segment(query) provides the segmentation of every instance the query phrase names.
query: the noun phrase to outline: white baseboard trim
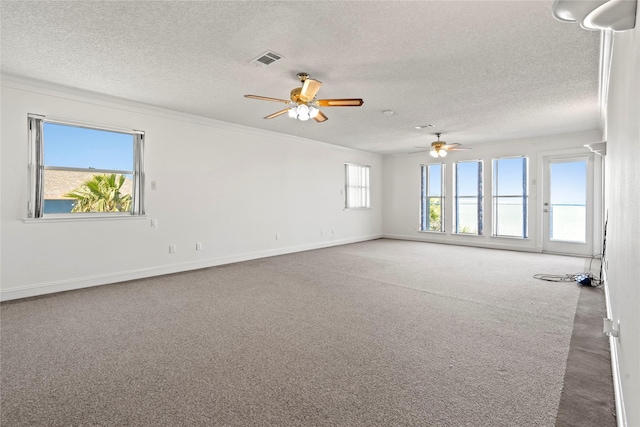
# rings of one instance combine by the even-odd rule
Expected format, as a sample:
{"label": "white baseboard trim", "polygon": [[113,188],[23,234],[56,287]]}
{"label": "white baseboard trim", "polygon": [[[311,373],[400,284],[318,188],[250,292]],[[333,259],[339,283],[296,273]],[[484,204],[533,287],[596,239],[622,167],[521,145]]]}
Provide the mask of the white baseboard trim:
{"label": "white baseboard trim", "polygon": [[[507,250],[525,252],[531,252],[538,253],[542,252],[540,248],[529,246],[516,245],[503,242],[501,238],[491,238],[491,240],[495,239],[495,241],[486,241],[483,236],[451,236],[453,239],[442,239],[434,238],[427,232],[423,238],[422,233],[418,236],[391,234],[383,234],[383,238],[431,243],[464,246],[492,249]],[[512,240],[508,238],[504,240]]]}
{"label": "white baseboard trim", "polygon": [[193,270],[281,255],[366,241],[382,238],[381,234],[320,242],[247,253],[167,265],[102,275],[84,277],[30,285],[8,289],[0,289],[0,301],[6,301],[55,293],[121,282],[138,279]]}
{"label": "white baseboard trim", "polygon": [[[627,427],[627,422],[626,413],[621,385],[621,380],[618,355],[618,338],[614,337],[609,337],[613,381],[616,409],[617,427]],[[606,269],[602,269],[602,278],[604,285],[607,318],[612,319],[613,315],[610,300],[609,290],[606,272]]]}

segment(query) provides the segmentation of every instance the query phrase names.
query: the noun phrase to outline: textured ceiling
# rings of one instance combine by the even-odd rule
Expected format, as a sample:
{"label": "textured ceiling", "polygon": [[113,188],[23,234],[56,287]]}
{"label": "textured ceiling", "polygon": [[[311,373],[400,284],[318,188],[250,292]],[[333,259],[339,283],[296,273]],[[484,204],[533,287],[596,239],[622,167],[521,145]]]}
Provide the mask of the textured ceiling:
{"label": "textured ceiling", "polygon": [[[550,14],[553,1],[282,1],[164,1],[112,1],[28,2],[3,0],[1,14],[2,70],[3,74],[54,83],[202,116],[379,153],[412,152],[417,145],[429,145],[435,132],[443,132],[445,141],[469,144],[532,137],[595,129],[598,125],[598,90],[599,34],[555,21]],[[364,98],[363,107],[323,108],[329,120],[323,123],[294,121],[285,115],[269,120],[262,118],[285,107],[281,104],[245,99],[244,93],[287,99],[291,89],[300,85],[295,75],[302,70],[323,83],[318,98]],[[250,61],[269,49],[284,57],[270,66],[253,66]],[[434,129],[416,130],[414,126],[434,123]],[[385,116],[383,110],[393,110],[395,115]]]}

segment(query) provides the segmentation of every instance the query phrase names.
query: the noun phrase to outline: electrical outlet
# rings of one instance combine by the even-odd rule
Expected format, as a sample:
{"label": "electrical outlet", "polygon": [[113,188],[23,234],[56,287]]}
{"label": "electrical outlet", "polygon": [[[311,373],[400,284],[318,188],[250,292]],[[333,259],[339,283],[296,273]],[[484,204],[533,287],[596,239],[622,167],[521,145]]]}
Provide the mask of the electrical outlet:
{"label": "electrical outlet", "polygon": [[275,238],[277,240],[281,239],[280,238],[280,234],[278,233],[276,233]]}
{"label": "electrical outlet", "polygon": [[176,251],[176,246],[172,244],[173,245],[169,245],[169,252],[170,254],[174,254]]}
{"label": "electrical outlet", "polygon": [[615,323],[612,319],[607,318],[603,318],[603,333],[608,336],[610,337],[614,337],[619,338],[620,328],[620,322],[618,319]]}
{"label": "electrical outlet", "polygon": [[201,251],[202,249],[202,243],[198,242],[196,244],[196,251]]}
{"label": "electrical outlet", "polygon": [[150,184],[151,190],[156,190],[157,188],[157,186],[156,181],[151,181]]}
{"label": "electrical outlet", "polygon": [[158,224],[157,219],[151,219],[151,228],[157,228]]}

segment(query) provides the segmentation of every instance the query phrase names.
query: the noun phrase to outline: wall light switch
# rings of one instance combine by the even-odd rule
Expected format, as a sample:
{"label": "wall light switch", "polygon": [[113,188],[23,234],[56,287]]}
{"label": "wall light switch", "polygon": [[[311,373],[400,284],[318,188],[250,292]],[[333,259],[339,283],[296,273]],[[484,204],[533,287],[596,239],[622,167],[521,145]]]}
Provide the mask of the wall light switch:
{"label": "wall light switch", "polygon": [[151,228],[157,228],[157,219],[151,219]]}
{"label": "wall light switch", "polygon": [[151,190],[156,190],[157,188],[156,181],[151,181],[150,184]]}

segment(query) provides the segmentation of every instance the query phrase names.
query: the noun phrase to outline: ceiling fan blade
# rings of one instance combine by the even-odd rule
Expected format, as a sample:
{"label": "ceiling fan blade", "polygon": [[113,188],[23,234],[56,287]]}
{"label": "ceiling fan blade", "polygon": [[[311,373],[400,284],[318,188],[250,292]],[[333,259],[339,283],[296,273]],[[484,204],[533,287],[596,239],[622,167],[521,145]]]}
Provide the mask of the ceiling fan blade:
{"label": "ceiling fan blade", "polygon": [[319,111],[317,115],[314,118],[315,121],[321,123],[319,122],[323,122],[329,119],[328,118],[326,115],[325,115],[320,111]]}
{"label": "ceiling fan blade", "polygon": [[453,148],[445,149],[448,151],[465,151],[473,149],[471,148],[467,148],[462,147],[458,148]]}
{"label": "ceiling fan blade", "polygon": [[289,103],[292,101],[288,100],[281,99],[252,95],[244,95],[245,98],[249,98],[253,99],[269,101],[276,102]]}
{"label": "ceiling fan blade", "polygon": [[339,106],[337,107],[346,106],[360,106],[363,104],[363,100],[359,98],[352,98],[350,99],[327,99],[317,100],[317,104],[322,107],[334,107]]}
{"label": "ceiling fan blade", "polygon": [[299,96],[302,101],[306,102],[310,102],[314,98],[321,86],[322,82],[316,80],[310,79],[306,79],[303,84],[302,89]]}
{"label": "ceiling fan blade", "polygon": [[265,117],[263,118],[266,119],[271,119],[286,113],[291,109],[289,108],[285,108],[287,109],[284,109],[272,114]]}
{"label": "ceiling fan blade", "polygon": [[442,148],[447,149],[451,149],[460,145],[459,143],[454,143],[450,144],[446,144],[442,146]]}

